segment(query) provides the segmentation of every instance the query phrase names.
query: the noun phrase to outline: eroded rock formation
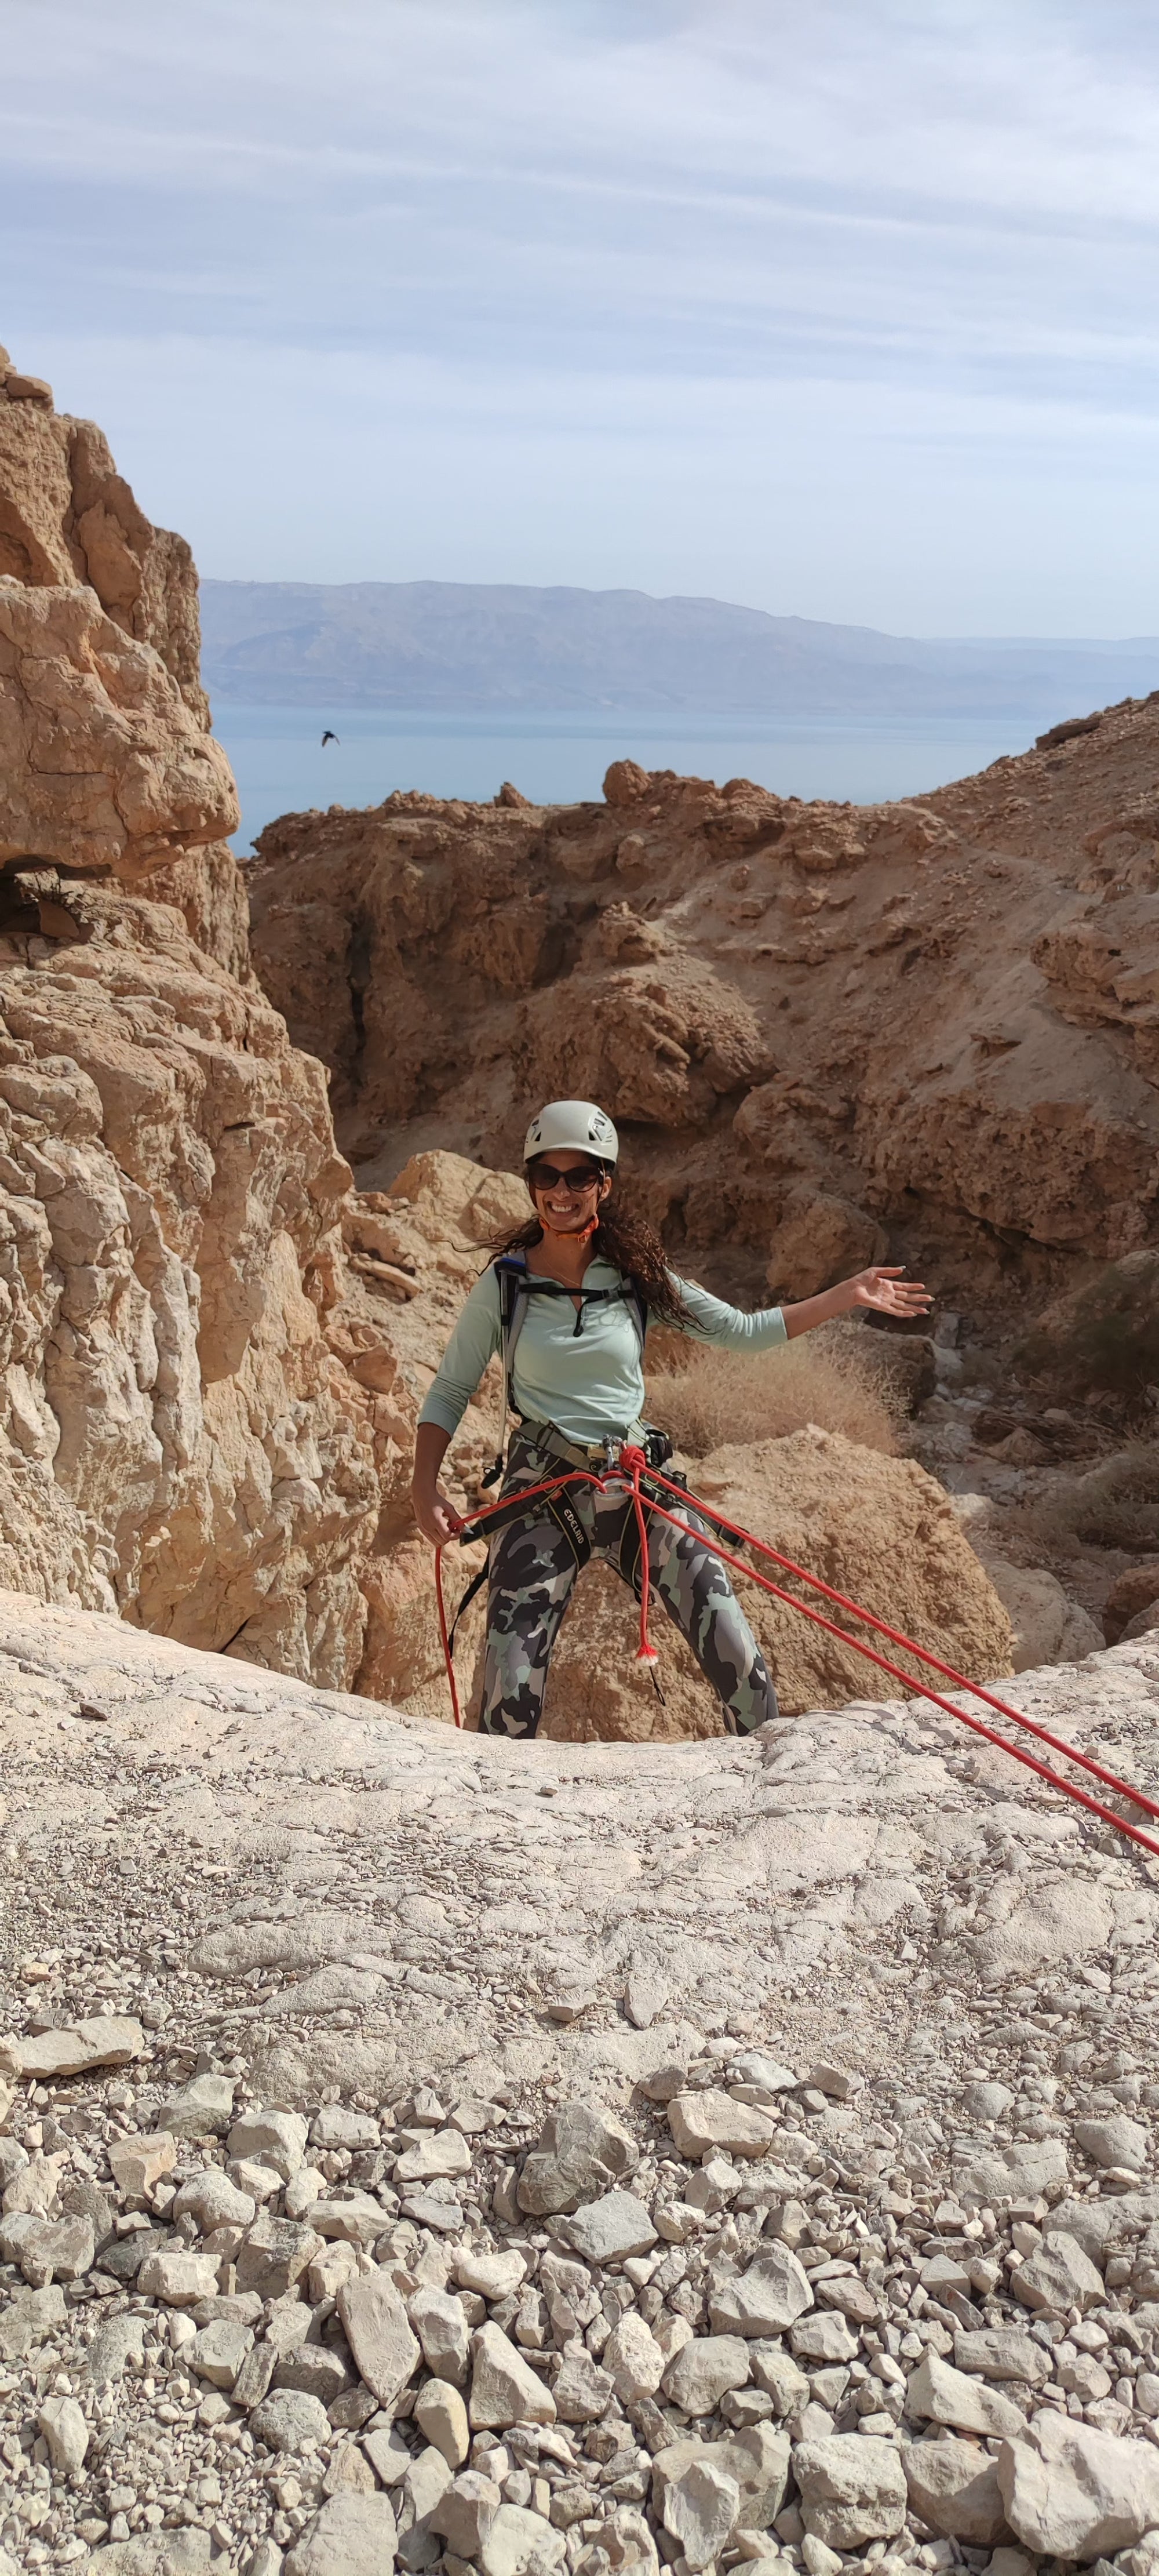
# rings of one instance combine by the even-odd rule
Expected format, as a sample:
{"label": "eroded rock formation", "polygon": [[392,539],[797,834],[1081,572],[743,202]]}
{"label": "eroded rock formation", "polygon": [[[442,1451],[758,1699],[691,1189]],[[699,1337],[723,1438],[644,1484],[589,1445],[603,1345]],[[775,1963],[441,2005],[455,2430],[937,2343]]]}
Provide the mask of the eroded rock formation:
{"label": "eroded rock formation", "polygon": [[[237,802],[198,681],[196,577],[184,542],[148,525],[93,426],[58,417],[45,386],[0,373],[0,1296],[6,1356],[0,1576],[38,1595],[117,1611],[134,1625],[444,1718],[449,1714],[427,1550],[414,1531],[408,1488],[415,1417],[460,1301],[524,1199],[514,1162],[528,1097],[565,1086],[606,1096],[626,1124],[642,1190],[675,1246],[726,1284],[809,1286],[886,1248],[900,1200],[876,1146],[888,1035],[840,1104],[789,1072],[827,1016],[848,1057],[873,1015],[839,958],[846,917],[863,931],[884,884],[911,880],[913,955],[929,983],[956,871],[951,826],[910,807],[864,817],[617,769],[604,806],[541,814],[507,788],[493,809],[394,798],[381,815],[292,819],[269,835],[257,885],[262,969],[305,1054],[252,975],[241,877],[224,840]],[[837,1581],[986,1675],[1008,1668],[1011,1624],[935,1483],[916,1465],[806,1434],[807,1409],[794,1436],[697,1462],[710,1482]],[[720,1714],[675,1638],[665,1638],[667,1705],[635,1686],[631,1602],[592,1576],[576,1598],[547,1712],[551,1732],[653,1737],[715,1733]],[[859,1695],[862,1672],[789,1617],[761,1607],[788,1710]],[[449,1473],[467,1504],[494,1449],[496,1386],[486,1385],[461,1426]],[[330,1060],[348,1141],[376,1149],[359,1193],[336,1146],[320,1054]],[[764,915],[810,924],[808,956],[753,936]],[[432,1136],[469,1142],[477,1158],[423,1149]],[[478,1613],[463,1640],[464,1685],[478,1644]],[[1029,1634],[1024,1585],[1014,1585],[1020,1646]]]}
{"label": "eroded rock formation", "polygon": [[3,1563],[8,1580],[44,1598],[75,1598],[161,1632],[338,1684],[352,1679],[361,1655],[365,1610],[357,1574],[379,1517],[374,1398],[326,1342],[323,1320],[346,1284],[339,1222],[351,1175],[335,1148],[322,1066],[293,1048],[247,968],[245,891],[223,836],[237,822],[235,787],[198,682],[196,579],[185,542],[149,527],[93,426],[57,417],[47,390],[9,369],[0,378],[0,1128],[0,1306],[4,1336]]}
{"label": "eroded rock formation", "polygon": [[287,816],[267,829],[250,883],[256,967],[296,1038],[332,1065],[339,1136],[367,1178],[389,1178],[412,1143],[437,1139],[501,1165],[516,1161],[527,1099],[564,1091],[599,1097],[627,1129],[632,1169],[675,1255],[702,1261],[723,1284],[808,1290],[890,1246],[949,1291],[1030,1291],[1152,1240],[1159,1141],[1155,983],[1159,930],[1159,703],[1111,708],[1094,727],[919,801],[856,809],[615,765],[602,802],[561,809],[467,805],[400,793],[368,812]]}
{"label": "eroded rock formation", "polygon": [[209,706],[200,684],[197,580],[188,544],[176,534],[152,528],[117,469],[97,426],[56,414],[49,387],[16,372],[0,349],[0,865],[6,878],[26,863],[140,885],[180,905],[196,938],[236,972],[246,970],[246,918],[243,888],[224,840],[239,818],[227,756],[210,733]]}

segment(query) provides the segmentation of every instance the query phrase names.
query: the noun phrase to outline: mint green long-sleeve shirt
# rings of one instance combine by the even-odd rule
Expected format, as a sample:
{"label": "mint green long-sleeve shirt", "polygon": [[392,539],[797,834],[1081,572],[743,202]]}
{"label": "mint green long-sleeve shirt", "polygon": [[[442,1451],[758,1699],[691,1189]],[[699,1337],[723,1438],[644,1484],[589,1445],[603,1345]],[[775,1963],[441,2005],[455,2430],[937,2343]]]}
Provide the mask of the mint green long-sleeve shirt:
{"label": "mint green long-sleeve shirt", "polygon": [[[624,1435],[639,1422],[645,1399],[639,1332],[631,1298],[585,1305],[582,1332],[575,1334],[576,1311],[570,1298],[531,1294],[522,1304],[522,1319],[514,1353],[512,1391],[516,1411],[530,1419],[553,1424],[567,1438],[583,1445],[598,1442],[607,1434]],[[494,1270],[489,1268],[472,1287],[420,1413],[420,1423],[436,1423],[452,1436],[501,1340],[500,1288]],[[759,1351],[788,1341],[783,1314],[776,1306],[750,1315],[718,1299],[698,1285],[677,1278],[676,1285],[694,1320],[683,1329],[697,1340],[737,1351]],[[619,1270],[597,1258],[585,1273],[584,1288],[617,1288],[626,1284]]]}

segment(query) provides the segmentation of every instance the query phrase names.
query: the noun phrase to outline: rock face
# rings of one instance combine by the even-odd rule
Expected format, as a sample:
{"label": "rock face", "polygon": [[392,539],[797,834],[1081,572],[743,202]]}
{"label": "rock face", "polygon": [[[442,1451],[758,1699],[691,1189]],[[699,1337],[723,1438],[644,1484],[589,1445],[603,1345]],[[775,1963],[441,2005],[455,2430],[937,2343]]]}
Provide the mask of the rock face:
{"label": "rock face", "polygon": [[7,1579],[48,1598],[70,1595],[185,1639],[342,1682],[357,1668],[364,1612],[352,1561],[365,1545],[377,1505],[367,1398],[348,1386],[325,1341],[318,1312],[332,1299],[346,1169],[334,1150],[320,1068],[288,1047],[279,1017],[190,941],[174,909],[74,881],[49,903],[52,935],[11,934],[0,948],[0,1115],[5,1157],[0,1183],[7,1411],[2,1566]]}
{"label": "rock face", "polygon": [[810,1289],[890,1246],[935,1281],[1036,1285],[1078,1253],[1103,1262],[1152,1240],[1159,1111],[1150,983],[1159,918],[1158,703],[1107,710],[1094,731],[993,767],[921,802],[856,809],[780,798],[739,779],[723,787],[616,763],[601,802],[564,809],[474,806],[403,794],[366,813],[288,816],[267,828],[251,884],[257,969],[296,1037],[333,1066],[340,1138],[353,1156],[401,1161],[413,1125],[437,1109],[445,1141],[499,1165],[515,1162],[527,1100],[566,1092],[598,1097],[628,1130],[632,1172],[676,1258],[713,1255],[721,1282]]}
{"label": "rock face", "polygon": [[[237,801],[199,681],[196,575],[184,541],[148,524],[93,425],[68,419],[0,354],[0,1583],[117,1614],[138,1628],[447,1719],[429,1548],[415,1534],[408,1487],[415,1417],[457,1309],[499,1234],[526,1208],[520,1179],[488,1165],[516,1150],[529,1094],[565,1085],[600,1092],[628,1123],[643,1196],[678,1250],[730,1243],[718,1264],[805,1287],[887,1248],[898,1177],[877,1146],[884,1076],[871,1047],[867,1082],[835,1109],[828,1065],[803,1082],[801,994],[831,1010],[835,963],[816,921],[855,925],[903,878],[908,1031],[938,947],[921,905],[949,920],[963,876],[950,826],[899,807],[864,820],[617,768],[604,805],[541,815],[510,792],[496,808],[443,807],[412,797],[350,824],[277,826],[258,879],[264,993],[250,969],[243,881],[226,845]],[[710,1454],[696,1480],[729,1509],[980,1677],[1009,1669],[1011,1628],[936,1487],[917,1465],[806,1430]],[[595,1570],[581,1584],[552,1678],[545,1730],[561,1738],[717,1735],[721,1712],[675,1634],[662,1634],[664,1700],[633,1663],[629,1596]],[[864,1694],[870,1668],[764,1599],[758,1613],[787,1713]],[[497,1435],[491,1383],[466,1413],[449,1471],[456,1500],[473,1504]],[[324,1065],[292,1043],[276,1003],[329,1062],[351,1143],[372,1141],[386,1187],[356,1191],[334,1136]],[[763,910],[801,924],[799,955],[753,937]],[[478,1144],[483,1162],[427,1148],[433,1113],[442,1134]],[[1057,1651],[1081,1652],[1097,1633],[1075,1611]],[[464,1685],[478,1656],[481,1603],[461,1638]],[[875,940],[875,978],[894,975],[897,946]],[[1079,1157],[1073,1184],[1088,1214],[1096,1203]],[[657,2008],[641,1971],[637,2027]],[[852,1040],[860,1004],[843,966]],[[1117,759],[1143,755],[1128,728]],[[428,2164],[406,2181],[449,2180]]]}
{"label": "rock face", "polygon": [[56,415],[46,386],[33,391],[0,350],[0,858],[6,878],[51,865],[150,886],[178,905],[204,944],[236,971],[246,964],[246,907],[238,873],[222,843],[238,822],[236,793],[226,757],[209,732],[209,706],[200,684],[197,581],[188,544],[177,535],[151,527],[116,467],[96,425]]}
{"label": "rock face", "polygon": [[249,973],[243,883],[223,837],[238,820],[233,783],[199,684],[196,579],[187,545],[145,520],[93,425],[57,417],[48,393],[1,358],[0,389],[0,1332],[5,1373],[0,1445],[0,1576],[43,1599],[72,1598],[182,1639],[341,1684],[357,1673],[367,1618],[358,1572],[378,1525],[390,1413],[376,1380],[347,1366],[378,1341],[356,1293],[333,1347],[324,1327],[347,1290],[340,1220],[351,1177],[335,1146],[322,1067],[297,1052]]}

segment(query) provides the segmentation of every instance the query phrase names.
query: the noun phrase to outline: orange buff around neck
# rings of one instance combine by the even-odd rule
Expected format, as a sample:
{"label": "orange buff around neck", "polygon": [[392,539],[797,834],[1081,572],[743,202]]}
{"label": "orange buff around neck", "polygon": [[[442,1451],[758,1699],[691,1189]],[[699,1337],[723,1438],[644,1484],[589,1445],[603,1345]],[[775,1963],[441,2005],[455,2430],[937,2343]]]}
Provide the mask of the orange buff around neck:
{"label": "orange buff around neck", "polygon": [[599,1229],[600,1220],[598,1214],[580,1229],[555,1229],[545,1219],[540,1219],[542,1231],[557,1240],[564,1241],[589,1240]]}

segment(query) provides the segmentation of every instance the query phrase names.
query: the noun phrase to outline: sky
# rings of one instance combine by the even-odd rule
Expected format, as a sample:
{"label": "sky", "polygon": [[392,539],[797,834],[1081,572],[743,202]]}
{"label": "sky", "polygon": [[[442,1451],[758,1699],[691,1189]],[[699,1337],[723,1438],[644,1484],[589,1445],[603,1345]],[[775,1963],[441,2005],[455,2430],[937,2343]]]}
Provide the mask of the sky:
{"label": "sky", "polygon": [[714,596],[773,611],[929,635],[1124,635],[1159,632],[1159,14],[1148,0],[190,0],[0,0],[0,336],[23,368],[51,378],[60,407],[99,419],[148,514],[189,536],[202,571],[220,578],[562,583]]}

